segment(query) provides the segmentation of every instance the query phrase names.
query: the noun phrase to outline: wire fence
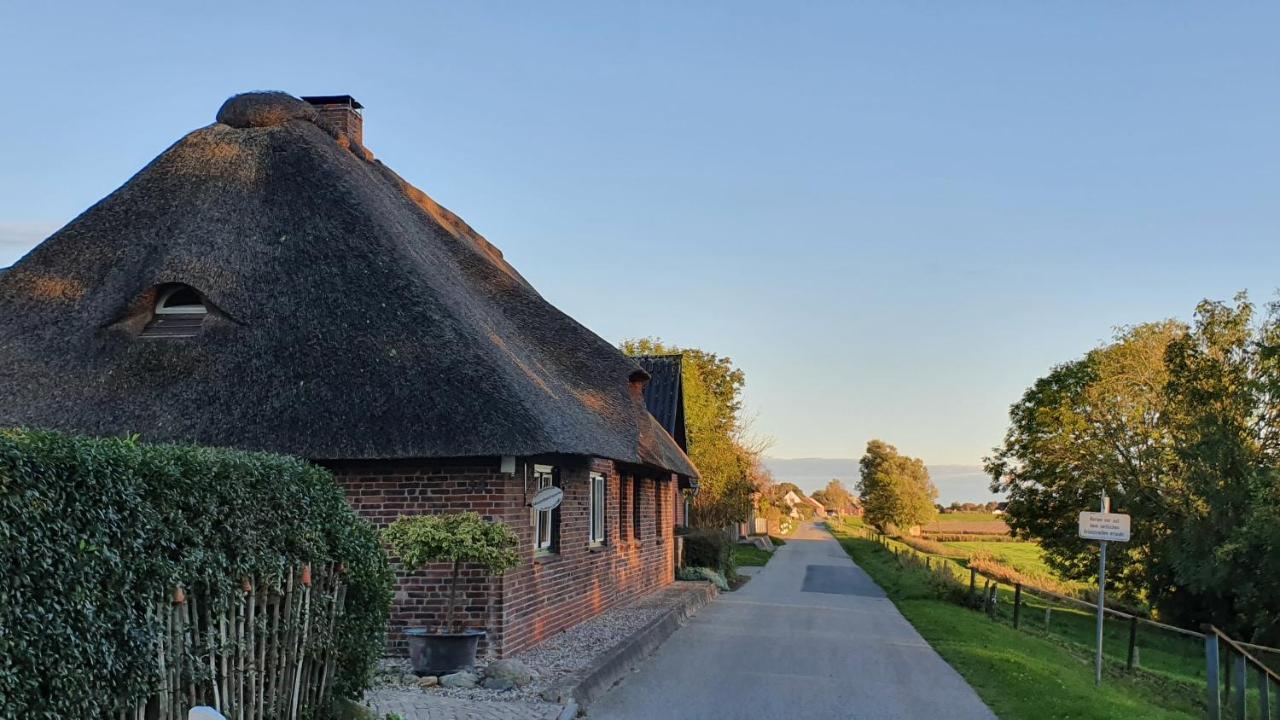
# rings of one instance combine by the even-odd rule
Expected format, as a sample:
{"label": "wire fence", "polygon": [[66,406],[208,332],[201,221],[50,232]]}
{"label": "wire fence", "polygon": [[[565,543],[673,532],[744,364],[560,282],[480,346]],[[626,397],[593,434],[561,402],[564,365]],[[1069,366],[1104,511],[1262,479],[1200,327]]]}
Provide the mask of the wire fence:
{"label": "wire fence", "polygon": [[[1148,672],[1205,688],[1209,718],[1243,720],[1249,717],[1280,718],[1280,649],[1232,640],[1210,625],[1199,631],[1175,626],[1120,610],[1104,607],[1103,658],[1109,669],[1123,668],[1127,672]],[[1035,635],[1045,636],[1089,652],[1095,651],[1097,604],[1025,583],[1012,583],[983,573],[954,558],[931,555],[865,525],[846,525],[843,529],[879,545],[895,557],[900,566],[921,569],[930,572],[939,588],[939,595],[987,615],[992,620]]]}

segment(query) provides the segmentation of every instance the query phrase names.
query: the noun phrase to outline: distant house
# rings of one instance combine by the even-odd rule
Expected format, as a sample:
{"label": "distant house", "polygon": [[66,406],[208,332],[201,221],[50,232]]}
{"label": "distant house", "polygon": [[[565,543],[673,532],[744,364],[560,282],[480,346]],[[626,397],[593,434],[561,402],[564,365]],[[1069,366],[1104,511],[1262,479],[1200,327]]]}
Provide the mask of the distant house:
{"label": "distant house", "polygon": [[[680,513],[679,486],[690,487],[698,474],[679,444],[645,407],[651,373],[547,302],[486,238],[379,161],[363,146],[363,107],[348,95],[298,99],[282,93],[248,93],[227,100],[214,123],[187,134],[119,188],[38,246],[0,277],[0,425],[30,425],[96,435],[140,434],[145,440],[194,442],[299,455],[331,469],[357,511],[380,526],[403,514],[474,511],[509,524],[520,538],[522,562],[499,579],[476,575],[464,592],[468,625],[489,628],[489,653],[513,653],[674,579],[673,527]],[[391,633],[440,619],[444,566],[399,577]],[[547,485],[563,489],[563,503],[553,511],[531,512],[528,499]]]}
{"label": "distant house", "polygon": [[812,509],[816,517],[827,517],[827,512],[825,506],[819,502],[809,497],[802,494],[798,494],[793,490],[789,490],[782,498],[791,510],[790,514],[792,518],[797,518],[802,517],[796,508],[800,506],[807,506]]}

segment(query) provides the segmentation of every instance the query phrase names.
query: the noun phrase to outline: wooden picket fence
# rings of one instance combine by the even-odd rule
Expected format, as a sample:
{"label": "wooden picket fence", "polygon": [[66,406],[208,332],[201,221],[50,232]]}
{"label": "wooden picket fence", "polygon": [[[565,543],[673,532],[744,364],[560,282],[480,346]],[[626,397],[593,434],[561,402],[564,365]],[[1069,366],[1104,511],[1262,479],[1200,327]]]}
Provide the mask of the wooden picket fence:
{"label": "wooden picket fence", "polygon": [[328,707],[334,678],[333,634],[341,618],[346,591],[341,566],[330,565],[313,572],[311,565],[299,565],[274,577],[243,579],[241,589],[228,600],[216,603],[200,582],[174,589],[172,596],[158,601],[150,611],[162,630],[155,643],[158,690],[149,697],[125,702],[118,720],[185,720],[191,706],[210,705],[231,720],[280,720],[314,716],[317,709]]}

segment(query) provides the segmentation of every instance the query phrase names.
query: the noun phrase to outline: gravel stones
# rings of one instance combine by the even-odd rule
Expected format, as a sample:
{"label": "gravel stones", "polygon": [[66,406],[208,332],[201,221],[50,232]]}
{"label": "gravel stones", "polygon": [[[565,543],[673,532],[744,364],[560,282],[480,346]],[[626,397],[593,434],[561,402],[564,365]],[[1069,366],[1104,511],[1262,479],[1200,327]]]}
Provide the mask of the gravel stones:
{"label": "gravel stones", "polygon": [[[524,663],[516,658],[499,660],[489,664],[484,671],[486,681],[484,686],[491,689],[509,689],[513,687],[526,687],[536,678],[535,673]],[[488,681],[493,681],[497,684],[505,683],[506,687],[497,688],[490,685]]]}
{"label": "gravel stones", "polygon": [[476,674],[468,671],[462,671],[439,677],[439,684],[445,688],[464,688],[468,689],[477,687],[479,679]]}

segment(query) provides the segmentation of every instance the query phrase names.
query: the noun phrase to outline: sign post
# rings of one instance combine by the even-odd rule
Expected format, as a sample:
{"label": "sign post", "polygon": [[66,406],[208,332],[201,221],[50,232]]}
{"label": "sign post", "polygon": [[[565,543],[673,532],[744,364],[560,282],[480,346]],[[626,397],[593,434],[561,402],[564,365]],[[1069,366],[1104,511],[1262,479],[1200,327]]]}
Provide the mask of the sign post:
{"label": "sign post", "polygon": [[1080,512],[1079,517],[1079,537],[1086,539],[1091,539],[1100,541],[1099,571],[1096,631],[1095,684],[1100,686],[1102,674],[1106,565],[1107,546],[1109,541],[1127,542],[1130,538],[1130,517],[1126,514],[1109,513],[1109,500],[1104,491],[1101,497],[1100,512]]}

